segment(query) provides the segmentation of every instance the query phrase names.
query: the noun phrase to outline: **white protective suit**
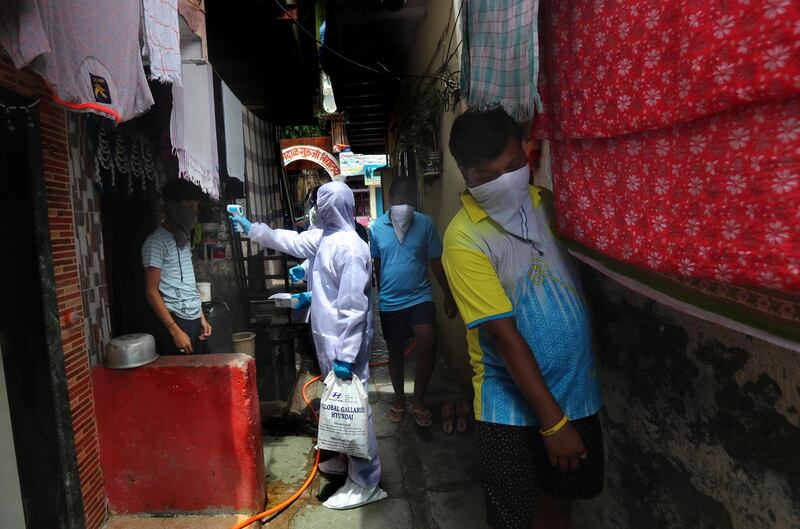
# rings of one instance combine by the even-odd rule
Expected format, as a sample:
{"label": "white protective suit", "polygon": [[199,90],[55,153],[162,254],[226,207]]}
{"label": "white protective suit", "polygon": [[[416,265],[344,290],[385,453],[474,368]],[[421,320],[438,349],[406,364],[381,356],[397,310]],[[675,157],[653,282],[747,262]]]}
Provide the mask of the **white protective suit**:
{"label": "white protective suit", "polygon": [[[318,216],[322,229],[314,229],[299,234],[290,230],[279,230],[260,223],[253,223],[247,236],[260,244],[297,257],[309,259],[311,272],[308,278],[309,290],[312,290],[311,313],[311,327],[323,380],[332,368],[334,360],[353,363],[353,371],[361,380],[368,392],[369,367],[373,330],[371,284],[372,265],[368,246],[356,233],[354,225],[354,199],[352,191],[342,182],[330,182],[319,189],[317,204]],[[370,446],[371,460],[349,457],[348,478],[362,487],[373,487],[379,484],[381,468],[370,408]]]}

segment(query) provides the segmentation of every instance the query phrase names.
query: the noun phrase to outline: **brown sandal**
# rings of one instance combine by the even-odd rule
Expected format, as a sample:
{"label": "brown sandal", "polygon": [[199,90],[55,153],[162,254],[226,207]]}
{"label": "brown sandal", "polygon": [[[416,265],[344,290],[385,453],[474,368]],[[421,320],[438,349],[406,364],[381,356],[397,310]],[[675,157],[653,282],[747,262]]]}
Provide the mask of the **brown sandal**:
{"label": "brown sandal", "polygon": [[430,410],[416,410],[412,409],[415,421],[418,426],[425,428],[430,427],[432,423],[432,414]]}
{"label": "brown sandal", "polygon": [[459,433],[463,433],[467,431],[469,423],[469,416],[471,409],[471,407],[468,401],[462,401],[458,403],[458,407],[456,425],[456,429]]}
{"label": "brown sandal", "polygon": [[456,404],[453,402],[448,402],[442,405],[441,412],[442,429],[444,433],[449,435],[452,434],[454,426],[454,419],[456,408]]}
{"label": "brown sandal", "polygon": [[405,412],[405,406],[397,409],[393,404],[389,409],[387,416],[391,422],[396,423],[400,423],[403,421]]}

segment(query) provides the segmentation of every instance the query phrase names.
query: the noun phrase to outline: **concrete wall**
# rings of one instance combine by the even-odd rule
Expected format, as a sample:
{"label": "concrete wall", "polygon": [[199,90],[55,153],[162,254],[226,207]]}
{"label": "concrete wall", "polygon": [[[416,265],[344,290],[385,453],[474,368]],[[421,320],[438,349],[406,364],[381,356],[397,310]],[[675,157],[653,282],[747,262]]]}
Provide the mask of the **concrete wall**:
{"label": "concrete wall", "polygon": [[605,399],[604,423],[607,458],[606,490],[600,498],[579,505],[575,527],[621,529],[651,527],[676,528],[800,528],[800,358],[798,354],[665,307],[624,288],[594,270],[583,268],[584,282],[595,312],[597,336],[602,347],[599,356]]}
{"label": "concrete wall", "polygon": [[[461,34],[455,22],[461,0],[445,1],[428,2],[426,16],[418,31],[405,73],[412,75],[421,75],[435,71],[441,66],[453,32],[451,50],[461,41]],[[419,182],[420,201],[419,210],[433,217],[440,235],[443,236],[448,224],[460,207],[459,193],[465,189],[463,179],[447,147],[450,129],[456,116],[466,109],[462,102],[457,109],[443,114],[438,139],[442,154],[442,174],[440,178],[428,185]],[[459,383],[468,387],[472,374],[466,353],[467,348],[464,324],[460,317],[450,321],[444,314],[442,293],[437,284],[434,288],[437,307],[437,319],[440,334],[439,349],[444,358],[451,373]],[[390,206],[388,193],[391,180],[391,176],[383,178],[384,210]],[[456,53],[448,65],[448,73],[460,70],[460,53]],[[390,152],[394,151],[395,138],[391,138]]]}
{"label": "concrete wall", "polygon": [[165,356],[148,365],[135,369],[115,370],[97,366],[92,370],[100,445],[100,454],[110,509],[116,513],[259,512],[266,499],[266,484],[254,359],[240,353],[184,356]]}
{"label": "concrete wall", "polygon": [[249,330],[249,323],[245,320],[243,300],[237,282],[233,259],[201,259],[195,258],[194,263],[196,278],[198,282],[210,282],[212,289],[212,300],[225,302],[230,310],[232,315],[233,332],[240,332]]}
{"label": "concrete wall", "polygon": [[[25,522],[22,497],[12,427],[4,367],[4,362],[0,360],[0,527],[24,527]],[[2,354],[2,347],[0,343],[0,358]]]}
{"label": "concrete wall", "polygon": [[86,528],[93,529],[100,527],[107,518],[103,480],[100,469],[94,406],[92,395],[89,354],[84,323],[82,292],[78,269],[77,241],[73,199],[71,192],[67,127],[65,110],[51,102],[50,92],[40,77],[28,70],[17,70],[4,52],[0,51],[0,88],[41,102],[38,107],[41,130],[42,155],[54,276],[58,302],[58,314],[47,314],[48,318],[59,318],[70,410],[72,417],[75,449]]}

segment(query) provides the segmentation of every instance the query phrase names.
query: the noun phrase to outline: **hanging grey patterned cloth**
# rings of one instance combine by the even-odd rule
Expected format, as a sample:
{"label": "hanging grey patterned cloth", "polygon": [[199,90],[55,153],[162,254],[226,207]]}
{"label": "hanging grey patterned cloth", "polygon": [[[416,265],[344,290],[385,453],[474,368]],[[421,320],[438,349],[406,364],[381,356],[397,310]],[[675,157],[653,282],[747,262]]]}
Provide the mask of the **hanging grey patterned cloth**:
{"label": "hanging grey patterned cloth", "polygon": [[248,202],[248,217],[252,220],[268,224],[274,226],[283,219],[283,203],[280,184],[282,158],[280,153],[276,127],[271,123],[263,120],[242,106],[242,117],[244,137],[246,190]]}
{"label": "hanging grey patterned cloth", "polygon": [[541,102],[537,89],[539,64],[538,27],[538,0],[464,0],[466,4],[463,9],[462,30],[464,44],[462,50],[462,89],[471,108],[483,108],[500,105],[518,121],[527,121],[531,119],[535,111],[541,111]]}

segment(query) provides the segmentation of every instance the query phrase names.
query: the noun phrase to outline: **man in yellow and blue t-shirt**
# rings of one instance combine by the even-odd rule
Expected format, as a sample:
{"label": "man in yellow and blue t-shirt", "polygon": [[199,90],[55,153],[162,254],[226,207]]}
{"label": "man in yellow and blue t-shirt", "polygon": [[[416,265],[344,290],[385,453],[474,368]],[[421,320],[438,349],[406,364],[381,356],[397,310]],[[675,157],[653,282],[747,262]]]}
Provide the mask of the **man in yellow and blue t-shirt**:
{"label": "man in yellow and blue t-shirt", "polygon": [[454,120],[449,146],[469,189],[461,195],[462,206],[448,227],[444,239],[443,264],[459,310],[466,324],[470,359],[474,372],[476,432],[489,524],[493,529],[544,527],[568,528],[571,500],[595,497],[603,488],[604,459],[601,424],[597,415],[602,401],[595,373],[589,313],[580,284],[567,252],[551,230],[552,208],[547,191],[528,184],[530,172],[519,125],[500,108],[487,111],[469,111]]}

